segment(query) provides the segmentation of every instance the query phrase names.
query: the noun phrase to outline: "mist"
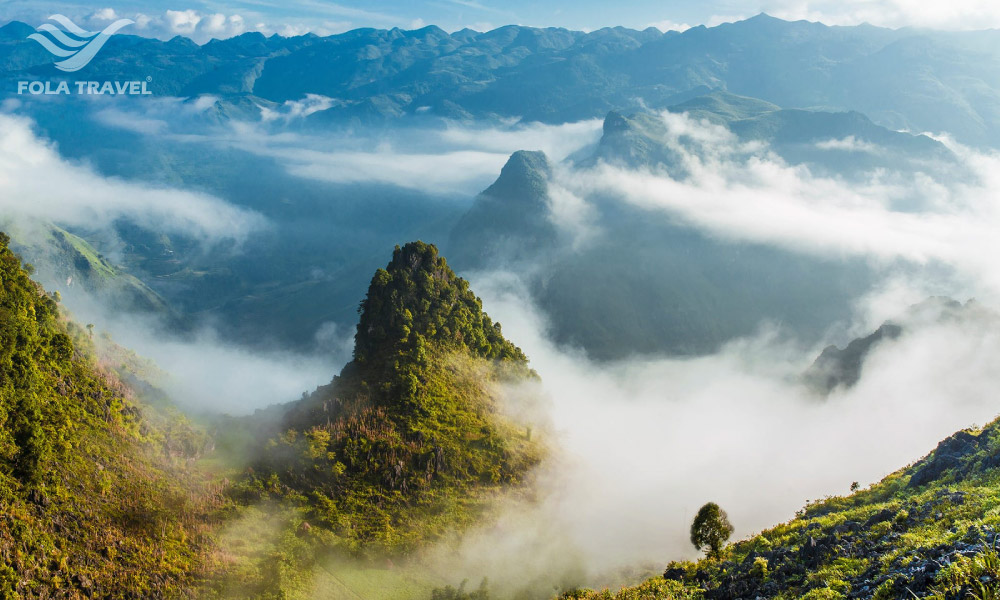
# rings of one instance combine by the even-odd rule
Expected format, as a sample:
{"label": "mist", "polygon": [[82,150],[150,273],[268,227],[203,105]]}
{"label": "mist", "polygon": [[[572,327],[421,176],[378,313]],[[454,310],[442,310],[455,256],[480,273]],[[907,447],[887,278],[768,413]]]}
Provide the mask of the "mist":
{"label": "mist", "polygon": [[[518,276],[508,273],[481,273],[470,278],[490,314],[503,323],[505,334],[523,348],[542,378],[540,392],[548,404],[554,454],[534,476],[536,503],[513,500],[495,523],[467,534],[457,548],[438,549],[431,562],[454,583],[488,576],[494,589],[506,595],[528,591],[541,598],[564,586],[621,584],[629,568],[645,565],[659,572],[668,561],[695,558],[688,536],[691,520],[704,502],[717,501],[730,515],[737,541],[789,519],[809,501],[848,493],[853,481],[867,487],[929,452],[940,440],[958,430],[993,420],[999,412],[994,395],[1000,380],[1000,332],[996,318],[983,313],[960,321],[912,323],[901,339],[879,345],[868,357],[860,384],[821,399],[801,383],[801,376],[822,348],[802,346],[785,332],[764,325],[757,336],[732,342],[715,355],[686,359],[646,357],[612,363],[594,363],[574,349],[555,347],[547,338],[544,318],[523,300],[526,296]],[[864,302],[857,307],[861,323],[875,310]],[[923,300],[920,289],[909,290],[911,302]]]}
{"label": "mist", "polygon": [[27,217],[37,219],[56,219],[64,226],[84,226],[94,230],[106,227],[117,218],[125,218],[145,227],[167,233],[180,233],[209,243],[224,239],[241,241],[251,232],[267,226],[264,218],[255,212],[233,206],[210,195],[104,177],[86,165],[74,164],[62,158],[53,144],[37,136],[32,129],[32,122],[26,118],[7,114],[0,114],[0,208],[7,217]]}
{"label": "mist", "polygon": [[262,103],[233,119],[218,121],[214,113],[218,99],[208,95],[187,101],[176,98],[158,98],[142,105],[122,100],[93,112],[91,118],[103,126],[190,144],[206,144],[237,149],[276,160],[288,173],[301,178],[339,184],[380,183],[435,194],[476,194],[492,182],[512,152],[526,148],[543,151],[553,160],[560,161],[598,141],[603,121],[595,119],[555,125],[511,119],[472,123],[415,115],[406,123],[388,130],[372,126],[335,126],[323,121],[322,112],[333,107],[335,100],[312,94],[301,99],[272,106]]}

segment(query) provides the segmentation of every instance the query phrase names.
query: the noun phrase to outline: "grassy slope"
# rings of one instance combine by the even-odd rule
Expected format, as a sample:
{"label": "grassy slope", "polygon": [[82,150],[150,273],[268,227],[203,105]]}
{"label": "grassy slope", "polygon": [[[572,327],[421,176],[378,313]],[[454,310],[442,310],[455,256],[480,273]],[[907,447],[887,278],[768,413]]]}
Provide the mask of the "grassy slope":
{"label": "grassy slope", "polygon": [[13,248],[36,266],[39,275],[57,283],[59,288],[65,287],[62,282],[72,278],[73,286],[82,287],[90,293],[102,296],[117,308],[134,311],[149,312],[167,317],[173,316],[173,312],[164,299],[140,280],[119,266],[112,263],[84,239],[50,223],[36,222],[22,229],[9,222],[4,226],[10,228]]}
{"label": "grassy slope", "polygon": [[1000,539],[1000,419],[982,429],[959,432],[944,441],[926,458],[889,476],[871,488],[845,497],[832,497],[806,506],[794,520],[727,547],[721,560],[671,563],[663,576],[615,593],[584,591],[567,594],[566,598],[609,599],[737,598],[818,599],[861,598],[887,599],[925,597],[945,600],[998,598],[1000,593],[1000,561],[995,550]]}
{"label": "grassy slope", "polygon": [[[152,419],[153,411],[142,406],[109,364],[100,360],[88,333],[59,317],[56,303],[30,280],[4,236],[0,238],[0,480],[0,597],[13,598],[98,596],[116,598],[183,596],[206,562],[211,514],[221,496],[212,492],[212,485],[187,468],[199,448],[199,434],[180,417],[162,414]],[[170,422],[172,438],[160,425]],[[168,443],[185,437],[186,444]]]}

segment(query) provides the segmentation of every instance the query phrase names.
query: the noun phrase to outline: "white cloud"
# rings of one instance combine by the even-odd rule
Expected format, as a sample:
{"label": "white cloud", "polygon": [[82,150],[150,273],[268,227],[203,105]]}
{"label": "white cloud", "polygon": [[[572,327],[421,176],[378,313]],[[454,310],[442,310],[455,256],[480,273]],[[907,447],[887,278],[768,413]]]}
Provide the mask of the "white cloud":
{"label": "white cloud", "polygon": [[[247,124],[236,124],[227,135],[206,136],[203,141],[230,144],[248,151],[276,158],[293,174],[307,178],[340,183],[377,182],[430,192],[474,195],[491,183],[512,153],[518,150],[543,150],[552,161],[559,161],[581,148],[596,142],[600,134],[601,121],[594,120],[563,125],[548,125],[536,123],[514,123],[505,127],[468,127],[452,124],[443,129],[417,127],[394,130],[392,136],[364,131],[341,132],[336,136],[307,136],[284,131],[275,133]],[[285,105],[282,115],[266,108],[263,113],[267,122],[283,122],[297,111],[301,114],[322,109],[327,99],[315,97]]]}
{"label": "white cloud", "polygon": [[123,217],[156,230],[171,233],[182,233],[208,241],[227,238],[240,240],[253,230],[265,225],[264,219],[258,214],[235,207],[208,195],[101,177],[88,168],[68,162],[60,157],[54,146],[36,137],[28,120],[8,115],[0,115],[0,209],[6,215],[58,220],[61,224],[93,227]]}
{"label": "white cloud", "polygon": [[[958,156],[958,162],[976,174],[972,181],[942,181],[923,173],[899,174],[876,171],[861,183],[813,175],[806,166],[790,166],[758,144],[743,144],[725,128],[693,121],[684,115],[666,113],[662,116],[669,132],[663,142],[674,150],[687,176],[676,179],[649,169],[635,171],[603,164],[577,174],[564,184],[582,198],[599,193],[665,215],[716,236],[743,241],[775,245],[817,255],[868,257],[886,266],[900,260],[922,265],[940,263],[974,276],[984,294],[1000,295],[1000,273],[991,257],[1000,254],[1000,239],[994,234],[1000,227],[1000,155],[982,154],[944,140]],[[900,211],[894,206],[917,205],[926,208],[921,211]]]}
{"label": "white cloud", "polygon": [[691,28],[691,25],[684,23],[678,23],[668,19],[669,20],[663,20],[647,24],[646,27],[653,27],[658,29],[663,32],[672,31],[677,31],[682,32]]}
{"label": "white cloud", "polygon": [[193,35],[198,25],[203,19],[200,13],[191,9],[181,11],[167,10],[164,14],[164,18],[171,33],[188,36]]}
{"label": "white cloud", "polygon": [[264,106],[260,106],[262,121],[267,122],[282,121],[287,122],[329,109],[334,103],[332,98],[316,94],[308,94],[301,100],[295,101],[291,100],[284,102],[279,109],[274,109]]}
{"label": "white cloud", "polygon": [[89,18],[93,20],[106,21],[116,21],[119,17],[114,9],[110,8],[103,8],[94,12]]}
{"label": "white cloud", "polygon": [[849,136],[845,138],[826,140],[816,143],[816,147],[823,150],[830,150],[852,152],[877,153],[879,150],[878,146],[862,140],[858,140],[855,136]]}
{"label": "white cloud", "polygon": [[789,20],[803,19],[822,22],[833,25],[853,25],[865,22],[876,25],[896,28],[910,26],[952,30],[976,30],[1000,27],[1000,4],[991,0],[954,0],[946,2],[936,2],[924,0],[765,0],[762,4],[763,10],[774,16]]}
{"label": "white cloud", "polygon": [[1000,383],[1000,331],[993,320],[928,325],[874,351],[859,386],[820,402],[795,381],[820,349],[805,350],[766,333],[732,343],[716,355],[690,359],[647,359],[608,364],[592,363],[580,354],[555,347],[546,337],[546,323],[523,299],[529,296],[516,275],[484,273],[469,277],[489,313],[504,325],[504,333],[523,348],[541,377],[541,394],[548,399],[556,456],[537,473],[537,502],[511,505],[498,521],[468,535],[457,553],[450,548],[438,567],[454,582],[486,576],[504,592],[513,583],[548,590],[563,583],[605,586],[616,569],[695,556],[687,536],[691,520],[701,504],[714,500],[730,513],[738,539],[791,518],[807,501],[847,492],[852,481],[867,485],[914,461],[956,430],[996,417],[995,389]]}

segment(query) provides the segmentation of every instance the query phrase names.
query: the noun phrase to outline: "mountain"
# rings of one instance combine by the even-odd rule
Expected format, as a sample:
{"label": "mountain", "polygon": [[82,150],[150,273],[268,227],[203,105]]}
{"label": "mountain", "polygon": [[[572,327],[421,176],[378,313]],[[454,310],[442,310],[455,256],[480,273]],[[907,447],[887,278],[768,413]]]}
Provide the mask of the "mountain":
{"label": "mountain", "polygon": [[152,314],[177,327],[182,326],[182,319],[170,306],[165,299],[121,266],[113,263],[84,239],[50,223],[34,222],[18,225],[9,222],[6,227],[11,237],[11,248],[33,265],[33,278],[45,284],[48,289],[68,298],[78,295],[99,301],[115,311]]}
{"label": "mountain", "polygon": [[[684,114],[691,119],[724,127],[733,133],[742,142],[762,142],[789,164],[806,164],[817,174],[848,178],[862,178],[879,169],[908,172],[944,170],[955,176],[962,168],[955,155],[940,142],[926,136],[894,131],[878,125],[857,111],[839,111],[785,109],[759,99],[740,96],[723,91],[715,91],[666,108],[671,113]],[[673,142],[660,113],[644,111],[628,114],[612,111],[605,118],[603,135],[595,154],[580,162],[581,166],[591,166],[598,161],[631,168],[648,167],[662,168],[674,178],[686,177],[681,157],[672,144],[681,143],[688,152],[697,152],[697,146],[683,138]]]}
{"label": "mountain", "polygon": [[[873,274],[863,261],[819,258],[769,246],[729,241],[699,232],[665,215],[651,212],[612,197],[597,195],[585,198],[594,232],[578,241],[554,213],[551,192],[551,166],[539,152],[513,154],[494,184],[484,191],[452,229],[447,249],[455,264],[464,269],[514,268],[525,279],[534,300],[546,315],[556,342],[583,348],[593,359],[614,360],[637,354],[702,354],[714,351],[730,339],[754,334],[764,322],[780,324],[807,340],[817,341],[831,323],[846,320],[851,297],[866,290]],[[683,178],[687,174],[678,148],[672,144],[662,115],[646,112],[627,115],[612,110],[604,121],[602,136],[592,152],[568,167],[585,170],[605,163],[623,168],[663,170],[668,177]],[[786,112],[762,101],[715,92],[679,106],[728,127],[767,115],[781,115]],[[832,128],[819,133],[845,138],[863,133],[856,127]],[[897,157],[906,155],[899,143],[885,153]]]}
{"label": "mountain", "polygon": [[244,501],[271,497],[305,503],[309,522],[332,533],[320,546],[368,556],[402,553],[465,527],[479,519],[497,493],[520,487],[529,471],[540,459],[543,447],[532,436],[531,423],[518,423],[502,413],[505,386],[530,382],[538,376],[528,368],[525,354],[503,337],[499,324],[491,321],[464,280],[455,275],[433,245],[415,242],[396,248],[387,267],[376,271],[361,307],[353,359],[334,380],[296,403],[260,412],[250,423],[273,436],[236,490]]}
{"label": "mountain", "polygon": [[804,376],[808,386],[823,394],[827,394],[841,386],[848,388],[852,387],[860,380],[863,364],[869,353],[884,340],[892,340],[898,338],[903,332],[902,327],[893,323],[885,323],[868,336],[853,340],[842,349],[832,345],[825,348]]}
{"label": "mountain", "polygon": [[217,501],[200,480],[184,467],[207,447],[207,439],[179,415],[146,406],[123,380],[126,360],[121,353],[113,363],[103,359],[89,333],[61,317],[55,299],[28,278],[6,235],[0,235],[0,440],[0,596],[6,598],[75,597],[185,597],[209,552],[208,517]]}
{"label": "mountain", "polygon": [[479,195],[469,209],[453,227],[449,241],[449,250],[457,256],[461,256],[465,266],[474,267],[488,266],[497,259],[515,264],[521,260],[533,257],[553,246],[558,234],[556,228],[549,218],[549,205],[548,182],[551,176],[551,166],[545,154],[541,152],[518,151],[511,155],[496,181]]}
{"label": "mountain", "polygon": [[820,394],[827,395],[839,387],[851,388],[860,381],[868,355],[886,341],[892,341],[921,328],[944,323],[977,323],[983,327],[997,323],[997,316],[971,299],[964,304],[947,297],[932,297],[910,307],[896,319],[884,323],[869,335],[852,340],[843,349],[833,345],[826,347],[804,374],[802,379],[808,387]]}
{"label": "mountain", "polygon": [[[948,132],[967,144],[996,146],[1000,141],[1000,115],[994,108],[1000,95],[997,31],[951,33],[909,29],[892,30],[869,26],[835,27],[802,21],[788,22],[764,15],[711,28],[695,27],[682,33],[606,28],[591,32],[509,25],[481,33],[465,30],[450,34],[433,25],[412,31],[361,29],[324,37],[309,35],[287,38],[249,33],[199,46],[180,36],[167,41],[118,34],[86,69],[89,80],[148,80],[154,94],[190,97],[209,93],[228,103],[281,103],[315,93],[337,100],[328,109],[310,116],[315,123],[385,122],[420,114],[449,118],[520,118],[550,122],[566,122],[602,116],[611,110],[662,109],[715,89],[760,99],[783,107],[862,112],[892,130]],[[25,36],[33,30],[25,23],[7,23],[0,38],[0,77],[14,90],[16,80],[60,77],[46,51]]]}
{"label": "mountain", "polygon": [[720,558],[670,563],[663,576],[615,593],[581,590],[565,594],[563,598],[586,599],[676,598],[719,599],[746,598],[906,598],[973,599],[995,598],[1000,588],[1000,555],[996,552],[1000,537],[994,516],[1000,503],[995,482],[1000,472],[1000,419],[980,429],[962,430],[942,441],[930,454],[912,465],[895,472],[869,488],[844,496],[828,497],[805,506],[793,520],[725,547]]}

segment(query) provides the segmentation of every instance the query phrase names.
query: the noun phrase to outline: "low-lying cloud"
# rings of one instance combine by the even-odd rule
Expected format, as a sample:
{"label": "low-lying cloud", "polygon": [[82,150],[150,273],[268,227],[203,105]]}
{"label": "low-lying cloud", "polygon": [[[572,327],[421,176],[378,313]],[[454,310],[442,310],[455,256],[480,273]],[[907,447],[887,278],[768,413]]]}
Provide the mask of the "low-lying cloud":
{"label": "low-lying cloud", "polygon": [[127,219],[141,226],[165,233],[178,233],[205,241],[226,239],[240,241],[249,233],[266,225],[264,218],[253,212],[235,207],[209,195],[104,177],[85,166],[72,163],[60,157],[54,145],[36,136],[28,119],[0,113],[0,210],[8,217],[22,216],[36,219],[56,220],[63,225],[102,229],[118,219]]}
{"label": "low-lying cloud", "polygon": [[473,276],[472,283],[490,313],[503,323],[505,334],[524,348],[542,379],[542,388],[550,403],[557,454],[537,475],[538,503],[513,505],[496,523],[468,535],[459,549],[439,556],[442,572],[455,580],[489,576],[497,590],[510,593],[527,586],[541,597],[562,585],[602,585],[615,581],[616,570],[650,563],[659,569],[669,560],[695,557],[688,538],[689,523],[701,505],[714,500],[726,509],[736,527],[735,540],[787,520],[808,501],[846,493],[853,481],[868,485],[928,453],[937,442],[957,430],[992,420],[998,413],[994,391],[1000,383],[1000,331],[995,320],[933,322],[912,330],[895,342],[882,344],[870,355],[860,384],[822,401],[800,384],[799,377],[818,353],[766,329],[753,338],[734,341],[716,355],[687,359],[654,358],[607,364],[590,362],[580,353],[554,346],[546,337],[546,321],[524,303],[525,293],[517,276],[496,273]]}
{"label": "low-lying cloud", "polygon": [[582,198],[610,197],[728,240],[771,245],[818,256],[867,257],[880,266],[891,267],[900,261],[920,265],[943,264],[972,278],[979,284],[968,293],[995,295],[1000,291],[1000,274],[991,258],[1000,252],[1000,239],[994,234],[1000,227],[1000,155],[974,151],[945,138],[939,139],[956,155],[958,164],[973,175],[970,179],[944,179],[938,174],[875,170],[861,180],[815,175],[806,165],[791,166],[759,142],[743,143],[725,128],[693,120],[685,115],[665,113],[663,118],[669,132],[662,142],[675,152],[684,175],[672,177],[655,168],[630,169],[602,163],[591,169],[564,171],[555,183]]}
{"label": "low-lying cloud", "polygon": [[492,183],[511,154],[518,150],[542,150],[553,161],[561,161],[598,141],[603,121],[597,119],[558,125],[513,121],[501,123],[472,125],[446,121],[422,122],[418,118],[388,132],[361,127],[331,129],[321,124],[310,126],[304,119],[335,106],[336,101],[323,96],[309,95],[301,99],[273,106],[261,104],[258,115],[245,115],[245,119],[213,122],[206,112],[219,100],[211,95],[189,100],[158,98],[151,102],[138,103],[118,102],[94,112],[93,118],[102,125],[180,142],[210,144],[234,148],[274,159],[291,174],[302,178],[341,184],[369,183],[390,185],[432,193],[473,195]]}

